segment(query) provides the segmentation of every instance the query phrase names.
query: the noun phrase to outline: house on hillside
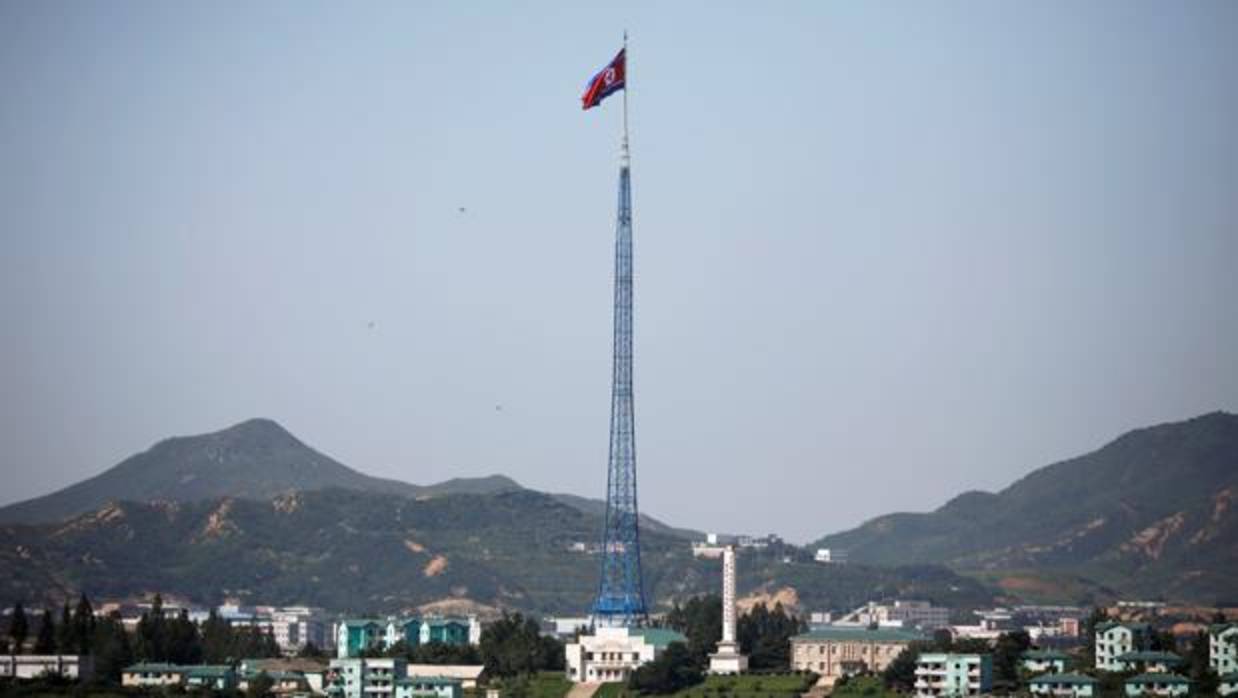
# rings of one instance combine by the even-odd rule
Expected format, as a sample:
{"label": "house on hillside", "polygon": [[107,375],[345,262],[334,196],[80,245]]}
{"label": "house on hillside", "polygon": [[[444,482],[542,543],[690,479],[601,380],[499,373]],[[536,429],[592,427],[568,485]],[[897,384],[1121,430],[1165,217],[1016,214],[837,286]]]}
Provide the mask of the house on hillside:
{"label": "house on hillside", "polygon": [[1145,624],[1116,622],[1110,621],[1098,625],[1095,629],[1095,669],[1113,672],[1124,671],[1125,665],[1117,659],[1122,655],[1143,649],[1149,633],[1149,627]]}
{"label": "house on hillside", "polygon": [[214,691],[225,691],[237,688],[237,675],[231,666],[225,665],[197,665],[183,667],[185,686],[189,688],[206,689]]}
{"label": "house on hillside", "polygon": [[1210,665],[1213,671],[1222,676],[1238,671],[1238,623],[1215,624],[1209,628],[1209,639]]}
{"label": "house on hillside", "polygon": [[1031,679],[1029,683],[1029,692],[1036,696],[1051,696],[1061,698],[1092,698],[1098,694],[1098,680],[1092,677],[1073,673],[1054,673],[1040,675]]}
{"label": "house on hillside", "polygon": [[1174,674],[1158,673],[1156,674],[1142,674],[1128,678],[1124,683],[1126,696],[1133,698],[1139,696],[1180,696],[1187,695],[1190,690],[1190,680]]}
{"label": "house on hillside", "polygon": [[152,687],[175,686],[181,685],[184,680],[185,668],[171,663],[141,662],[127,667],[122,670],[122,687]]}
{"label": "house on hillside", "polygon": [[1120,671],[1137,671],[1145,673],[1170,673],[1183,663],[1182,658],[1172,652],[1154,651],[1136,651],[1123,654],[1115,658],[1121,667]]}
{"label": "house on hillside", "polygon": [[1031,649],[1024,653],[1021,658],[1021,667],[1028,672],[1041,673],[1064,674],[1070,657],[1067,653],[1051,650]]}
{"label": "house on hillside", "polygon": [[866,627],[823,626],[791,638],[791,668],[795,671],[813,672],[820,676],[824,684],[831,685],[839,678],[865,672],[882,672],[912,641],[924,641],[929,638],[917,630],[886,628],[871,629]]}
{"label": "house on hillside", "polygon": [[925,653],[919,657],[915,671],[915,695],[919,698],[931,698],[937,696],[976,696],[990,693],[992,689],[992,657],[986,654]]}

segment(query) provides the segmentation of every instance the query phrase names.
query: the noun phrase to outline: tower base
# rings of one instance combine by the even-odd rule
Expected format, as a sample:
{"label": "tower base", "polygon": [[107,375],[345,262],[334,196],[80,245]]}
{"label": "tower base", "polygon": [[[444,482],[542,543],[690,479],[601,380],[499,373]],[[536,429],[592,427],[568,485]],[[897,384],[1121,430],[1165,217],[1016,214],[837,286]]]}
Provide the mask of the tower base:
{"label": "tower base", "polygon": [[716,652],[710,655],[708,673],[717,675],[738,674],[746,672],[748,667],[748,657],[740,653],[738,643],[730,642],[719,642]]}

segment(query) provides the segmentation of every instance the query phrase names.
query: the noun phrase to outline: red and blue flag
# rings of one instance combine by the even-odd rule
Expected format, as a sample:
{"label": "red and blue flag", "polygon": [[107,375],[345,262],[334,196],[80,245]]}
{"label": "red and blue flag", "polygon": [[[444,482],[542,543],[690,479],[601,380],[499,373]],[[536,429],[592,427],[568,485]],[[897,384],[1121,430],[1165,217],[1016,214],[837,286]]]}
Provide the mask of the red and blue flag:
{"label": "red and blue flag", "polygon": [[626,67],[625,54],[626,48],[621,50],[609,64],[590,79],[586,90],[582,97],[582,109],[586,110],[599,105],[605,98],[625,87]]}

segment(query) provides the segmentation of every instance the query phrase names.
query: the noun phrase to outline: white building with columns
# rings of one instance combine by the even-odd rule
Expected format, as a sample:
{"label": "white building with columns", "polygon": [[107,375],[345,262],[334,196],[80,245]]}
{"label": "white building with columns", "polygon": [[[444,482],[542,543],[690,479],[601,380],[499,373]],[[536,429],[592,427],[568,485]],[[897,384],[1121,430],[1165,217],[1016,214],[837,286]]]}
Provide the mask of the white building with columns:
{"label": "white building with columns", "polygon": [[565,648],[567,679],[577,683],[622,682],[626,681],[631,672],[643,664],[654,661],[672,642],[687,642],[684,636],[672,630],[654,628],[599,627],[591,634],[581,635],[576,642],[567,644]]}

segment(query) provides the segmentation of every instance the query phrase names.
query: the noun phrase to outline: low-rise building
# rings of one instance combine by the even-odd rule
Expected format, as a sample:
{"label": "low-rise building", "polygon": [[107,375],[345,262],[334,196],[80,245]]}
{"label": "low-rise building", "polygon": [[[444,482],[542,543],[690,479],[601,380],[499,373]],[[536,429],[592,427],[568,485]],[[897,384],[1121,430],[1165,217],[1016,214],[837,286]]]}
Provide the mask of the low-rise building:
{"label": "low-rise building", "polygon": [[1051,673],[1033,677],[1029,683],[1029,690],[1031,694],[1041,696],[1052,696],[1064,698],[1092,698],[1098,694],[1098,680],[1092,677],[1073,673]]}
{"label": "low-rise building", "polygon": [[93,662],[90,655],[14,655],[0,655],[0,678],[33,679],[48,676],[56,676],[76,680],[89,679],[93,674]]}
{"label": "low-rise building", "polygon": [[167,663],[141,662],[124,668],[122,672],[122,686],[129,687],[156,687],[182,685],[184,679],[185,669],[175,664]]}
{"label": "low-rise building", "polygon": [[452,645],[479,644],[482,626],[476,617],[409,617],[405,618],[381,620],[370,618],[347,619],[338,623],[335,630],[336,652],[338,658],[359,658],[366,650],[378,648],[389,648],[401,642],[411,647],[437,642]]}
{"label": "low-rise building", "polygon": [[233,689],[237,687],[237,675],[233,668],[227,665],[198,665],[181,667],[183,673],[185,686],[193,688],[202,688],[220,691]]}
{"label": "low-rise building", "polygon": [[1218,692],[1219,696],[1238,696],[1238,672],[1233,672],[1219,677]]}
{"label": "low-rise building", "polygon": [[591,634],[581,634],[575,642],[566,645],[565,651],[567,679],[576,683],[611,682],[626,681],[631,672],[643,664],[653,661],[673,642],[686,642],[686,637],[668,629],[645,628],[600,627]]}
{"label": "low-rise building", "polygon": [[839,678],[865,672],[882,672],[911,642],[927,640],[927,636],[918,631],[906,629],[826,626],[791,638],[791,666],[793,670],[817,673],[826,685],[831,685]]}
{"label": "low-rise building", "polygon": [[484,665],[441,665],[419,664],[408,664],[406,668],[406,677],[411,678],[443,678],[458,681],[463,689],[473,689],[477,687],[485,670]]}
{"label": "low-rise building", "polygon": [[992,690],[992,657],[985,654],[925,653],[920,655],[915,672],[915,686],[916,695],[922,698],[938,696],[970,696],[988,693]]}
{"label": "low-rise building", "polygon": [[1142,649],[1149,630],[1146,624],[1114,622],[1105,622],[1096,626],[1094,642],[1095,650],[1095,668],[1106,671],[1117,672],[1125,670],[1125,666],[1117,657]]}
{"label": "low-rise building", "polygon": [[1122,671],[1138,671],[1144,673],[1169,673],[1183,663],[1181,658],[1172,652],[1154,651],[1136,651],[1119,655],[1116,660]]}
{"label": "low-rise building", "polygon": [[272,677],[292,677],[299,676],[303,678],[309,690],[315,693],[324,693],[327,684],[328,664],[327,659],[303,658],[251,658],[240,661],[238,687],[244,690],[248,687],[247,680],[261,673],[265,673]]}
{"label": "low-rise building", "polygon": [[1238,623],[1215,624],[1209,627],[1209,649],[1210,665],[1213,671],[1220,675],[1226,675],[1238,671]]}
{"label": "low-rise building", "polygon": [[1190,689],[1190,683],[1188,679],[1174,674],[1156,673],[1154,674],[1141,674],[1129,678],[1124,682],[1125,693],[1128,697],[1145,696],[1180,696],[1188,694]]}
{"label": "low-rise building", "polygon": [[411,677],[397,680],[396,685],[395,698],[461,698],[463,694],[461,682],[457,680],[443,677]]}
{"label": "low-rise building", "polygon": [[328,690],[335,687],[343,698],[394,698],[396,680],[406,678],[406,661],[401,658],[336,658],[329,663],[335,678]]}
{"label": "low-rise building", "polygon": [[1056,675],[1064,675],[1070,657],[1067,653],[1051,650],[1033,649],[1025,652],[1021,658],[1021,667],[1027,671],[1037,673],[1046,673]]}

